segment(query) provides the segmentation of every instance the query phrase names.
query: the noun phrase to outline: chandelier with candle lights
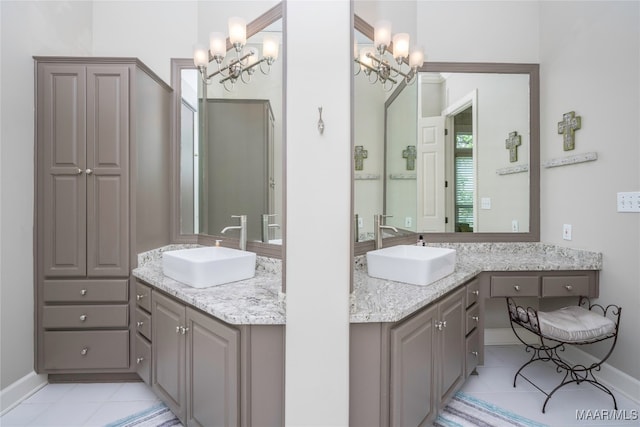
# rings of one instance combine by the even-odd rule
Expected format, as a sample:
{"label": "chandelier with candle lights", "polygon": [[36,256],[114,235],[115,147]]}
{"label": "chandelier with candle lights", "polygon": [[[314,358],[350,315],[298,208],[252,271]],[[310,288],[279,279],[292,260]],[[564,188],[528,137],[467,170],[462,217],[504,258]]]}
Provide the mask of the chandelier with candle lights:
{"label": "chandelier with candle lights", "polygon": [[398,33],[392,36],[391,22],[382,20],[377,22],[374,28],[374,46],[363,47],[359,52],[356,44],[354,48],[354,59],[359,65],[356,75],[362,72],[369,78],[370,83],[374,84],[380,82],[387,91],[400,81],[404,80],[408,84],[415,82],[418,70],[424,62],[424,52],[415,46],[410,52],[410,37],[408,33]]}
{"label": "chandelier with candle lights", "polygon": [[[262,58],[259,57],[257,48],[246,46],[246,21],[238,17],[231,17],[228,21],[229,36],[227,40],[222,32],[210,32],[208,51],[204,44],[195,44],[194,49],[194,63],[199,71],[204,83],[211,84],[214,76],[221,76],[220,82],[228,92],[233,90],[238,80],[249,84],[253,75],[258,68],[265,75],[269,73],[272,65],[278,57],[279,45],[277,37],[269,35],[264,35]],[[208,66],[212,61],[217,65],[217,70],[208,75]],[[235,56],[227,59],[225,64],[225,57],[229,49],[235,50]]]}

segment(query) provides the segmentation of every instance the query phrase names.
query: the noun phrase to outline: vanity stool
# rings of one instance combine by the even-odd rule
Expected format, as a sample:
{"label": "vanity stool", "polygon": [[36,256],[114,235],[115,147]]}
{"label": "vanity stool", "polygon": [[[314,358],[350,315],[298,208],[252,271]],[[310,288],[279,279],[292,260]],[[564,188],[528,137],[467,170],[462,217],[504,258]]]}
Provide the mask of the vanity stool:
{"label": "vanity stool", "polygon": [[[516,373],[514,377],[514,388],[519,375],[547,396],[542,407],[543,414],[550,398],[559,389],[567,384],[587,382],[598,388],[612,397],[615,409],[617,410],[617,403],[615,397],[609,389],[594,377],[593,371],[599,371],[601,366],[611,354],[616,344],[621,312],[621,307],[609,304],[606,308],[598,304],[592,304],[588,298],[581,296],[577,305],[565,307],[558,310],[547,312],[537,311],[530,307],[526,308],[516,305],[512,298],[506,297],[511,327],[517,337],[525,346],[526,352],[532,352],[532,357]],[[564,372],[564,379],[548,394],[523,374],[523,369],[532,363],[539,360],[546,362],[550,361],[554,363],[558,372]],[[608,341],[610,347],[604,357],[599,361],[587,366],[579,364],[574,364],[561,357],[562,353],[565,349],[565,345],[587,345],[601,341]],[[523,331],[515,326],[519,326],[538,336],[539,343],[531,344],[526,342],[521,335]]]}

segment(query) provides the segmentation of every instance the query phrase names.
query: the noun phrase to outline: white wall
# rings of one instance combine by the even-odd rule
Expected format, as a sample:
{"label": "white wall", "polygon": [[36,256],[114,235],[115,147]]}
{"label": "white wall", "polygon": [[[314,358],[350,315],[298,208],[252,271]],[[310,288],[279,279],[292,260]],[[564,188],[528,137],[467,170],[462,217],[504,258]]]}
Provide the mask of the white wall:
{"label": "white wall", "polygon": [[[598,160],[594,162],[541,170],[541,240],[560,245],[602,252],[604,265],[600,277],[600,304],[622,304],[621,331],[617,346],[610,360],[611,365],[640,380],[640,343],[637,327],[640,323],[640,312],[637,308],[640,303],[640,213],[616,213],[616,193],[620,191],[640,191],[640,105],[640,2],[598,2],[542,2],[540,18],[544,29],[540,35],[541,67],[541,160],[594,151],[598,153]],[[582,128],[576,132],[576,149],[569,153],[562,151],[562,136],[557,134],[557,123],[568,111],[575,111],[582,119]],[[573,224],[573,241],[562,240],[562,224]]]}
{"label": "white wall", "polygon": [[[286,142],[287,149],[286,268],[287,294],[285,416],[287,426],[347,426],[349,394],[349,289],[352,266],[350,224],[351,189],[350,98],[352,48],[348,41],[352,33],[349,1],[312,1],[296,0],[287,2],[286,45],[288,58],[286,70],[287,80],[287,105]],[[324,136],[317,132],[318,107],[323,107]],[[309,34],[321,34],[323,38],[315,37],[309,38]]]}
{"label": "white wall", "polygon": [[34,147],[34,55],[88,55],[91,51],[92,4],[84,2],[39,2],[1,1],[0,6],[2,11],[0,28],[2,32],[1,57],[2,78],[0,84],[2,89],[1,106],[2,123],[1,130],[1,191],[2,199],[0,255],[0,278],[1,308],[0,319],[2,343],[0,373],[0,389],[4,392],[6,388],[33,372],[33,315],[33,257]]}

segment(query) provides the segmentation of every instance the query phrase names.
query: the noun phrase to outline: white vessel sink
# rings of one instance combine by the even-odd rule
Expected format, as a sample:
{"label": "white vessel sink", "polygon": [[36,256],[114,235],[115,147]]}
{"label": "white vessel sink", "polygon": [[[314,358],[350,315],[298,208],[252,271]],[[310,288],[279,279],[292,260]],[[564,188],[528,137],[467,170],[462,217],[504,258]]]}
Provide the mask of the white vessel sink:
{"label": "white vessel sink", "polygon": [[456,251],[452,249],[409,245],[399,245],[366,252],[368,276],[417,285],[428,285],[450,274],[455,270],[456,258]]}
{"label": "white vessel sink", "polygon": [[256,253],[223,247],[201,247],[163,252],[162,266],[164,275],[193,287],[201,288],[224,284],[255,277]]}

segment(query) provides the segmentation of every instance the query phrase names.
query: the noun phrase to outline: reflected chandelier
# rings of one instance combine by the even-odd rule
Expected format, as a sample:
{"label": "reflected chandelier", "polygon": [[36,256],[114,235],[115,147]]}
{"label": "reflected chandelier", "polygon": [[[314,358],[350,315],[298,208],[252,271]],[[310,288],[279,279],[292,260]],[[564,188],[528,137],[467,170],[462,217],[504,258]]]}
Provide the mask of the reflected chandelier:
{"label": "reflected chandelier", "polygon": [[[370,83],[374,84],[379,81],[383,86],[388,92],[399,80],[403,80],[408,84],[415,82],[418,68],[424,63],[424,54],[422,50],[416,47],[409,51],[410,37],[408,33],[399,33],[392,36],[391,29],[391,22],[382,20],[377,22],[374,28],[374,46],[364,47],[358,53],[358,45],[354,45],[354,61],[360,65],[355,75],[362,71],[369,79]],[[410,70],[402,69],[407,63]],[[392,42],[393,53],[388,50]],[[391,65],[394,58],[396,65]]]}
{"label": "reflected chandelier", "polygon": [[[233,90],[238,79],[244,83],[249,83],[257,68],[265,75],[269,74],[272,65],[278,57],[279,43],[276,37],[266,34],[263,39],[263,57],[258,59],[258,50],[253,47],[245,47],[246,41],[246,23],[244,19],[237,17],[232,17],[228,19],[229,37],[229,43],[235,51],[235,57],[229,59],[226,65],[222,65],[227,51],[227,40],[222,32],[210,32],[208,51],[204,44],[195,44],[193,57],[194,62],[205,84],[211,84],[213,76],[222,75],[220,82],[228,92]],[[208,75],[208,64],[213,61],[217,64],[217,70]]]}

